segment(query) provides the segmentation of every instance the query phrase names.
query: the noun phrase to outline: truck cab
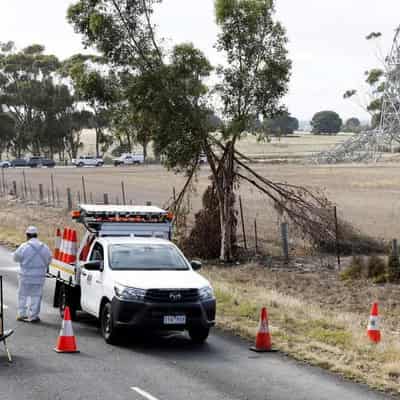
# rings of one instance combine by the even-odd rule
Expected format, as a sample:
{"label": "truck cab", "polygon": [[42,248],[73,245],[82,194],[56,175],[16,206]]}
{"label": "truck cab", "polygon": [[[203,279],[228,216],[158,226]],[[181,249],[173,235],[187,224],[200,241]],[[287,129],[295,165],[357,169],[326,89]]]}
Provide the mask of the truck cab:
{"label": "truck cab", "polygon": [[[102,208],[124,210],[130,209],[133,217],[121,216],[122,213],[109,213],[102,219],[95,215],[92,224],[86,216],[82,220],[89,229],[81,243],[72,277],[65,276],[65,266],[53,259],[51,273],[57,277],[56,291],[54,304],[62,310],[67,304],[73,311],[73,315],[80,309],[99,319],[103,337],[107,343],[117,343],[122,330],[156,330],[187,331],[194,342],[201,343],[207,339],[210,329],[215,323],[216,303],[212,287],[208,281],[196,271],[202,266],[198,261],[189,262],[177,246],[171,242],[171,223],[167,218],[168,214],[163,210],[149,206],[138,207],[118,206],[85,206],[85,210]],[[142,210],[142,222],[137,215],[137,210]],[[60,269],[64,270],[64,274],[59,273]]]}

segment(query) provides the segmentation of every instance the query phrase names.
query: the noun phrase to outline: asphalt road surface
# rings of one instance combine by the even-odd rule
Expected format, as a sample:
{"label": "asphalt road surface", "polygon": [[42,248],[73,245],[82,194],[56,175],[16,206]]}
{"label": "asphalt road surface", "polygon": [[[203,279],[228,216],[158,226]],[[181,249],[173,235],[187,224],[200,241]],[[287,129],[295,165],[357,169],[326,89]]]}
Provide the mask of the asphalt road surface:
{"label": "asphalt road surface", "polygon": [[118,347],[107,345],[100,336],[96,322],[91,318],[82,314],[80,320],[73,325],[80,354],[58,354],[53,351],[60,328],[60,321],[57,311],[51,307],[53,282],[49,280],[46,285],[40,324],[32,324],[15,321],[16,310],[17,266],[12,262],[10,252],[0,247],[0,274],[4,276],[6,315],[6,328],[14,328],[16,333],[7,341],[15,362],[9,365],[0,345],[0,400],[76,400],[81,399],[144,400],[221,400],[225,399],[278,400],[328,400],[387,399],[391,397],[370,391],[366,387],[351,383],[317,368],[313,368],[293,361],[278,353],[258,354],[248,351],[248,343],[215,331],[205,346],[194,346],[183,333],[139,338]]}

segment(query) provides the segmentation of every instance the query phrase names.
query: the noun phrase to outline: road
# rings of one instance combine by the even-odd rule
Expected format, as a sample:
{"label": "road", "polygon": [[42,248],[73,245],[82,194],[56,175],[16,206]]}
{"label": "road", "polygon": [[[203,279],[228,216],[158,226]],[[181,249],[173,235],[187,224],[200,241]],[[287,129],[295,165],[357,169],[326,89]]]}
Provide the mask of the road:
{"label": "road", "polygon": [[0,400],[75,400],[79,399],[148,400],[288,400],[355,400],[359,399],[368,400],[389,399],[390,397],[371,391],[366,387],[348,382],[325,371],[298,363],[278,353],[258,354],[248,351],[248,343],[219,332],[212,334],[205,346],[194,346],[183,333],[142,338],[118,347],[107,345],[100,336],[95,321],[88,316],[82,315],[79,321],[74,323],[74,330],[81,353],[77,354],[57,354],[53,350],[60,327],[60,321],[56,310],[51,307],[53,282],[47,281],[41,316],[42,324],[31,324],[15,321],[16,308],[17,268],[6,249],[0,247],[0,272],[5,280],[6,327],[15,328],[15,332],[8,342],[15,361],[9,365],[0,347]]}

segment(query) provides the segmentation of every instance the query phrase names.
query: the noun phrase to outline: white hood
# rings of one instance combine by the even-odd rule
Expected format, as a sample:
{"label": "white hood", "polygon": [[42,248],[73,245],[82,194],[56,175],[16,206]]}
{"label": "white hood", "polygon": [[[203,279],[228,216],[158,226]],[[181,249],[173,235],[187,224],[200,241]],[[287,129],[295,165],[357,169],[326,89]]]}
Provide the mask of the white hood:
{"label": "white hood", "polygon": [[192,270],[180,271],[133,271],[114,271],[112,273],[115,283],[125,286],[143,289],[199,289],[206,286],[210,286],[209,282],[200,275]]}

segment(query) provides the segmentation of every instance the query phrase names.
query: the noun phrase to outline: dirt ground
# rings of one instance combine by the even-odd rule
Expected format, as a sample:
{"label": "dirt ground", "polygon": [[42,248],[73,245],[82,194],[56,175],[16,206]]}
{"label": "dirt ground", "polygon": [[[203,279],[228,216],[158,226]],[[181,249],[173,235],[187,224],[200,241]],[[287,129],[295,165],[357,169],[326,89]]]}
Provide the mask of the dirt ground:
{"label": "dirt ground", "polygon": [[[324,188],[329,198],[337,204],[339,216],[349,220],[365,233],[377,238],[391,239],[399,236],[400,230],[397,218],[400,201],[400,163],[381,163],[374,165],[350,165],[322,166],[291,164],[258,164],[251,165],[257,172],[273,180],[308,186],[312,188]],[[4,169],[4,177],[10,189],[13,179],[17,181],[18,191],[23,183],[23,173],[25,173],[29,198],[31,186],[34,198],[38,196],[38,184],[43,183],[46,199],[51,185],[51,175],[53,175],[55,187],[60,194],[60,198],[65,201],[67,187],[72,189],[75,204],[78,202],[78,191],[83,202],[82,185],[82,176],[84,176],[88,201],[103,202],[103,193],[109,193],[110,202],[122,202],[121,181],[125,184],[127,202],[132,201],[139,205],[151,200],[154,204],[165,206],[171,199],[174,186],[179,193],[185,178],[168,171],[157,164],[131,167],[75,168],[71,167],[50,169]],[[279,235],[279,227],[276,215],[269,201],[256,189],[246,184],[241,184],[240,191],[243,202],[246,225],[250,246],[252,246],[253,222],[256,217],[260,240],[275,240]],[[196,192],[191,199],[191,205],[194,213],[200,206],[200,197],[209,182],[210,169],[206,166],[201,169],[197,179]]]}

